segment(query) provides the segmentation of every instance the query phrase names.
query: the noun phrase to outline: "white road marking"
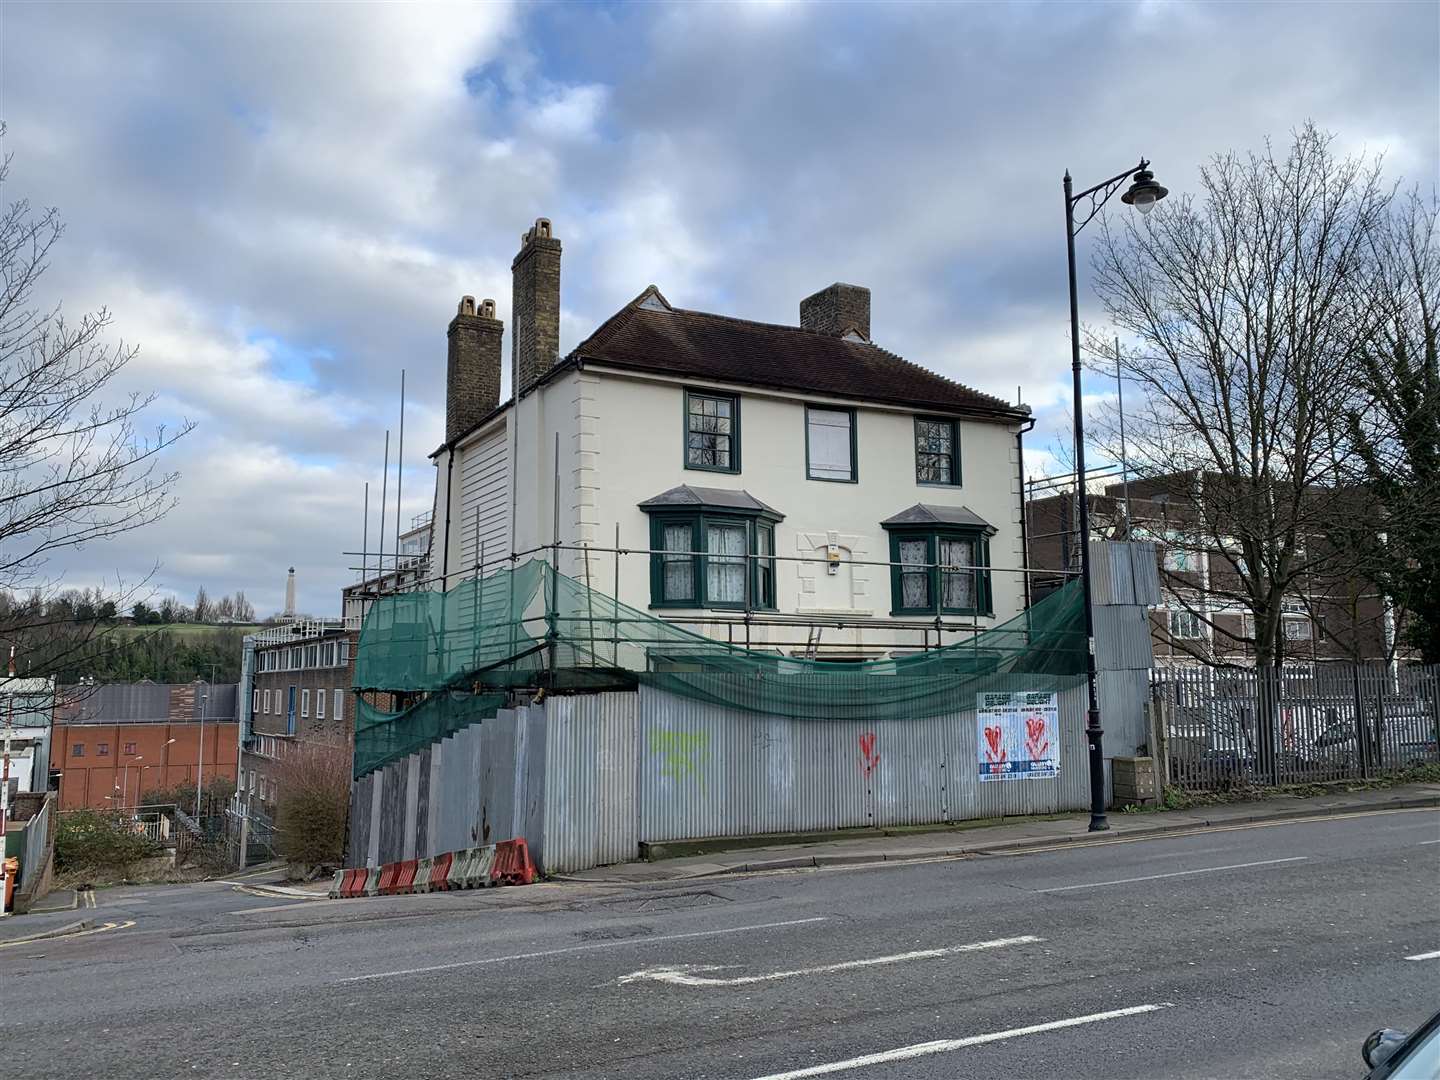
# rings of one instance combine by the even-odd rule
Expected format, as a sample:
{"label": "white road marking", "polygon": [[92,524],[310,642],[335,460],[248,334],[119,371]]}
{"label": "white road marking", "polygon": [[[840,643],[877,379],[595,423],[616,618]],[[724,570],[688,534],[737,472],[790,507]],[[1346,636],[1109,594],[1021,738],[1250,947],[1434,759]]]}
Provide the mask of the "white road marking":
{"label": "white road marking", "polygon": [[1434,959],[1440,959],[1440,951],[1433,951],[1433,952],[1418,954],[1405,957],[1404,959],[1408,961],[1422,961]]}
{"label": "white road marking", "polygon": [[723,970],[714,966],[665,967],[642,970],[621,977],[616,981],[621,984],[644,980],[699,987],[724,987],[756,984],[799,976],[821,974],[875,966],[887,965],[1022,944],[1041,942],[1043,938],[1026,935],[1012,938],[995,939],[962,945],[936,948],[831,964],[810,968],[775,972],[763,975],[718,978],[698,975],[693,972]]}
{"label": "white road marking", "polygon": [[0,943],[0,948],[12,947],[24,944],[41,945],[48,946],[52,943],[59,943],[80,937],[89,936],[113,930],[129,928],[135,925],[135,920],[128,920],[120,923],[108,922],[98,927],[66,934],[48,937],[34,937],[22,939],[13,939],[7,942]]}
{"label": "white road marking", "polygon": [[623,946],[640,946],[678,940],[725,935],[782,927],[806,925],[829,920],[827,916],[807,918],[747,926],[642,938],[630,938],[517,954],[349,977],[337,981],[343,983],[363,981],[500,963]]}
{"label": "white road marking", "polygon": [[1435,839],[1421,842],[1419,846],[1423,846],[1436,844],[1440,844],[1440,839]]}
{"label": "white road marking", "polygon": [[1039,892],[1048,893],[1081,889],[1113,886],[1138,882],[1213,872],[1282,864],[1309,860],[1304,856],[1284,858],[1204,868],[1091,883],[1070,885],[1037,890]]}
{"label": "white road marking", "polygon": [[952,1040],[936,1040],[854,1058],[765,1076],[757,1080],[796,1080],[948,1052],[986,1043],[1158,1011],[1174,1006],[1166,1002],[1131,1007]]}

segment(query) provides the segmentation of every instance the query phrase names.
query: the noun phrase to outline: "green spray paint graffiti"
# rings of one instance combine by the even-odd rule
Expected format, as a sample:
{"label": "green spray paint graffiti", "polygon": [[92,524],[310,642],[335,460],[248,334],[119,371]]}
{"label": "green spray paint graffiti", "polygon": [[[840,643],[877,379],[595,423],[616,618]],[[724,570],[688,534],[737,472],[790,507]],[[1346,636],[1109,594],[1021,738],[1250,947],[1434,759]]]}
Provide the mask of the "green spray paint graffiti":
{"label": "green spray paint graffiti", "polygon": [[667,731],[655,731],[650,734],[649,751],[661,757],[660,776],[677,781],[692,779],[704,784],[700,770],[709,760],[708,748],[709,736],[704,732],[690,733]]}

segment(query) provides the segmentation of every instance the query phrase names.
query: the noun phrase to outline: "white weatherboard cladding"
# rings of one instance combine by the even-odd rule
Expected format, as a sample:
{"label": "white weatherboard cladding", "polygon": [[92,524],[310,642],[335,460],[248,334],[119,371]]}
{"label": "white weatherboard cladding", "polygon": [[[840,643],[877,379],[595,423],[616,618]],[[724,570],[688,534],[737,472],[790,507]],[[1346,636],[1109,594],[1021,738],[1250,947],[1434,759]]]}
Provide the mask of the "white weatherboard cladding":
{"label": "white weatherboard cladding", "polygon": [[510,554],[510,518],[511,486],[508,425],[502,422],[462,451],[457,467],[459,475],[459,497],[452,513],[451,529],[459,535],[458,553],[459,565],[450,569],[463,572],[474,566],[479,558],[482,543],[486,564]]}

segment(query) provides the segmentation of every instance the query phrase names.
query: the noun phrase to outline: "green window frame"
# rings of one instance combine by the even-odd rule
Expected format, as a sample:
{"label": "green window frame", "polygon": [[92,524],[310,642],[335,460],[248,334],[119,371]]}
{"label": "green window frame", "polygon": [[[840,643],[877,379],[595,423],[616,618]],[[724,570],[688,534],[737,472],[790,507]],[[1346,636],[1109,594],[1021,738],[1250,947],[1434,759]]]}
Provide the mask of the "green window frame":
{"label": "green window frame", "polygon": [[960,425],[956,419],[917,416],[914,420],[916,467],[916,483],[925,486],[962,486],[961,464]]}
{"label": "green window frame", "polygon": [[700,511],[651,513],[651,608],[745,610],[776,610],[774,522],[758,516]]}
{"label": "green window frame", "polygon": [[[907,528],[890,530],[892,615],[949,614],[987,616],[994,614],[990,567],[989,538],[984,530],[952,528]],[[974,566],[970,570],[950,571],[942,569],[941,564]]]}
{"label": "green window frame", "polygon": [[737,395],[687,388],[684,393],[683,466],[688,470],[738,474],[741,470],[740,399]]}
{"label": "green window frame", "polygon": [[[855,408],[832,406],[818,406],[806,405],[805,410],[805,433],[806,479],[826,482],[849,483],[858,483],[858,461],[857,414]],[[840,470],[833,461],[825,460],[826,454],[820,455],[822,459],[816,463],[812,438],[818,432],[823,432],[827,428],[839,428],[839,424],[830,424],[819,418],[812,422],[812,414],[844,414],[848,416],[849,440],[849,466],[848,475],[836,475]]]}

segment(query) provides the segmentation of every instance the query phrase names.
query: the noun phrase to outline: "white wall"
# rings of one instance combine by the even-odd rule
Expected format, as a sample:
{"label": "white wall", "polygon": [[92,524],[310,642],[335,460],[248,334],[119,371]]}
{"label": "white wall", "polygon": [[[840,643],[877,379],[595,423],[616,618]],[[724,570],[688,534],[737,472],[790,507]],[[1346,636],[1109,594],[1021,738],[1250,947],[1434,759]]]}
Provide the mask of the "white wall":
{"label": "white wall", "polygon": [[[595,371],[595,375],[594,498],[599,542],[607,546],[614,544],[614,522],[621,525],[621,546],[649,547],[649,519],[636,504],[677,485],[745,490],[786,516],[776,530],[777,555],[820,557],[833,531],[846,559],[888,561],[888,536],[879,522],[917,503],[967,507],[997,528],[991,543],[991,564],[1001,568],[1022,566],[1019,481],[1014,426],[965,420],[961,424],[962,486],[923,486],[916,482],[913,413],[860,407],[857,411],[857,484],[806,479],[804,399],[733,387],[740,395],[741,473],[727,474],[683,468],[683,385]],[[889,573],[885,567],[845,566],[832,578],[822,566],[780,562],[777,567],[778,608],[785,613],[888,617],[891,607]],[[621,600],[644,610],[650,603],[648,561],[634,555],[621,561]],[[1023,585],[1020,575],[992,572],[995,617],[981,623],[1004,621],[1023,609]],[[591,566],[608,593],[613,588],[609,560],[595,558]]]}
{"label": "white wall", "polygon": [[[850,404],[713,383],[688,383],[591,368],[566,372],[528,396],[460,448],[454,472],[449,545],[452,588],[473,563],[474,507],[480,506],[487,551],[525,551],[553,540],[555,452],[559,436],[559,532],[562,543],[613,547],[618,523],[620,547],[644,550],[650,545],[649,520],[637,504],[677,485],[745,490],[785,515],[776,529],[776,551],[781,556],[821,557],[833,532],[845,562],[833,577],[821,565],[779,561],[776,568],[779,612],[887,620],[892,609],[888,568],[854,565],[851,560],[889,560],[889,542],[881,521],[917,503],[967,507],[997,529],[990,542],[995,616],[977,620],[984,626],[1004,621],[1023,609],[1023,576],[1005,571],[1024,565],[1020,526],[1021,504],[1015,426],[961,419],[961,486],[920,486],[915,477],[913,412],[868,406],[857,409],[858,483],[808,480],[805,461],[805,404]],[[741,396],[741,473],[725,474],[683,468],[683,393],[686,386],[733,391]],[[644,611],[650,604],[649,560],[638,554],[619,558],[619,599]],[[588,556],[588,579],[606,594],[614,590],[615,556],[598,550]],[[569,551],[558,560],[562,571],[584,581],[587,558]],[[856,631],[829,631],[826,645],[867,644]],[[445,457],[439,456],[437,483],[444,484]],[[755,629],[750,640],[763,644],[768,634]],[[437,504],[437,534],[443,530],[442,505]]]}

